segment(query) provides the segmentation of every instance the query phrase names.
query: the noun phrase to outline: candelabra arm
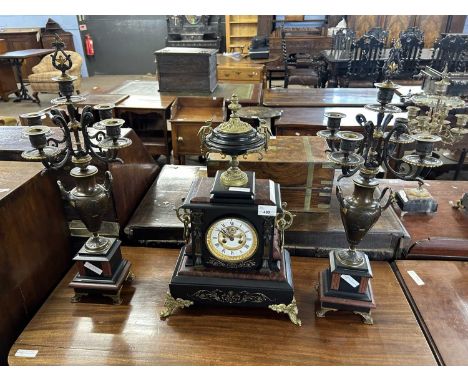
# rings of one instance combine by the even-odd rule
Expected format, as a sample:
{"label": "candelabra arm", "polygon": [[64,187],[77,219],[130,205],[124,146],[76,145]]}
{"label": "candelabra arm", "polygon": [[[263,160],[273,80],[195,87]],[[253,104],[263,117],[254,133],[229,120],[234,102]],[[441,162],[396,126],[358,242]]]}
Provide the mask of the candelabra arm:
{"label": "candelabra arm", "polygon": [[385,187],[380,196],[378,200],[379,200],[380,203],[387,192],[388,191],[390,191],[389,197],[387,199],[386,203],[383,205],[381,205],[382,209],[382,211],[386,210],[392,203],[394,200],[394,196],[392,191],[389,187]]}
{"label": "candelabra arm", "polygon": [[113,179],[112,175],[110,171],[106,171],[105,174],[105,181],[103,185],[105,191],[107,196],[110,197],[110,193],[111,193]]}
{"label": "candelabra arm", "polygon": [[73,152],[72,145],[71,136],[65,118],[56,110],[52,110],[56,113],[52,113],[53,117],[52,120],[56,126],[60,128],[63,134],[63,138],[60,140],[53,138],[47,138],[47,144],[53,146],[58,147],[59,144],[66,142],[66,146],[59,155],[65,153],[64,157],[59,161],[54,161],[58,156],[53,157],[45,159],[41,161],[44,166],[48,169],[58,170],[64,166],[68,161]]}
{"label": "candelabra arm", "polygon": [[374,135],[375,126],[372,121],[367,121],[364,126],[363,126],[366,132],[365,135],[365,139],[362,140],[358,151],[357,152],[363,156],[365,162],[367,162],[368,154],[373,145]]}
{"label": "candelabra arm", "polygon": [[44,166],[48,169],[57,170],[62,168],[69,160],[72,154],[72,150],[68,147],[62,151],[62,153],[64,152],[65,154],[61,161],[56,162],[52,162],[52,161],[46,159],[41,161]]}
{"label": "candelabra arm", "polygon": [[349,167],[342,167],[342,174],[338,176],[337,181],[338,183],[342,178],[347,177],[345,178],[351,177],[357,173],[360,169],[362,167],[358,166],[351,170]]}
{"label": "candelabra arm", "polygon": [[360,126],[364,127],[367,122],[367,121],[366,117],[362,114],[357,114],[356,117],[355,116],[357,122],[358,122]]}
{"label": "candelabra arm", "polygon": [[408,167],[408,171],[404,172],[400,172],[391,166],[389,159],[393,159],[397,162],[401,163],[401,158],[397,158],[391,155],[389,152],[390,139],[391,139],[396,130],[396,127],[393,127],[391,131],[387,135],[384,140],[384,145],[382,153],[383,161],[386,168],[396,177],[405,181],[416,180],[420,181],[418,179],[422,180],[419,176],[423,170],[423,167],[416,166],[406,163]]}
{"label": "candelabra arm", "polygon": [[384,120],[382,126],[382,130],[384,131],[390,123],[391,122],[393,118],[393,114],[390,113],[389,115],[388,113]]}

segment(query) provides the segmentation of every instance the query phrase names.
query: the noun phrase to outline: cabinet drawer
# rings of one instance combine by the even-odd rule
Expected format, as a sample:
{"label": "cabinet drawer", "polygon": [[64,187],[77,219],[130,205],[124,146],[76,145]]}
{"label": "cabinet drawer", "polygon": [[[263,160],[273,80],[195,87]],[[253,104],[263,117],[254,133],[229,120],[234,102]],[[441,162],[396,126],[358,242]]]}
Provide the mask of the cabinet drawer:
{"label": "cabinet drawer", "polygon": [[327,127],[286,127],[276,126],[277,135],[284,136],[315,136],[317,131],[318,131],[323,129]]}
{"label": "cabinet drawer", "polygon": [[230,69],[218,68],[218,80],[225,80],[259,82],[263,81],[263,72],[261,69],[247,68],[240,68]]}

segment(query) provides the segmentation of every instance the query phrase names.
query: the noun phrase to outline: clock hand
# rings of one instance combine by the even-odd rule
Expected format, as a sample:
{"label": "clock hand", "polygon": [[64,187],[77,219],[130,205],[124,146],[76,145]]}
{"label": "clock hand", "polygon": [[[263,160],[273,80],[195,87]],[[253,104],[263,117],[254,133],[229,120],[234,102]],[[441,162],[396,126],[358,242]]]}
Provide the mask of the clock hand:
{"label": "clock hand", "polygon": [[227,237],[231,240],[234,240],[234,236],[230,235],[228,232],[223,229],[220,229],[220,233],[221,232]]}

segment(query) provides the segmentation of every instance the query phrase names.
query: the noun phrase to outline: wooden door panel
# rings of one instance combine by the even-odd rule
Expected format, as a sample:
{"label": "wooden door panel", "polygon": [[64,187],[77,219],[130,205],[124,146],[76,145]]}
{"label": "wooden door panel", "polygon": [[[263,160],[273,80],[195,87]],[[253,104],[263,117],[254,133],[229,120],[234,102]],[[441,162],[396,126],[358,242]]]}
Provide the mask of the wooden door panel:
{"label": "wooden door panel", "polygon": [[389,32],[388,40],[388,44],[390,47],[393,39],[398,40],[400,33],[404,31],[409,27],[414,25],[414,21],[416,16],[410,15],[386,15],[384,17],[383,28]]}
{"label": "wooden door panel", "polygon": [[377,15],[351,15],[347,17],[348,21],[348,27],[352,29],[356,32],[356,37],[358,38],[365,34],[370,28],[382,26],[383,16]]}
{"label": "wooden door panel", "polygon": [[433,47],[435,40],[440,37],[440,33],[444,33],[446,28],[449,15],[421,15],[416,17],[415,26],[419,27],[424,33],[425,43],[424,47],[429,48]]}

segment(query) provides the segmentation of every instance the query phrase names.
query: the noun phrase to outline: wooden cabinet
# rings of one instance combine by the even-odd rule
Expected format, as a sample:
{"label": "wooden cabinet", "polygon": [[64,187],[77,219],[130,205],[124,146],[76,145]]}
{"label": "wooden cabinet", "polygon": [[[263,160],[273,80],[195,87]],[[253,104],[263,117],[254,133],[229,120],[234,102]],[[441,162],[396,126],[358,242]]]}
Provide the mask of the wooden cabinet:
{"label": "wooden cabinet", "polygon": [[198,136],[198,131],[208,120],[212,120],[212,126],[215,127],[224,121],[226,114],[224,104],[224,98],[208,97],[178,97],[171,107],[171,117],[170,122],[173,146],[173,153],[174,161],[178,163],[185,162],[185,155],[201,155],[200,140]]}
{"label": "wooden cabinet", "polygon": [[73,33],[64,31],[58,23],[53,20],[54,19],[49,18],[46,25],[43,29],[41,37],[42,45],[45,48],[53,48],[52,44],[55,40],[55,35],[58,35],[60,39],[64,42],[65,46],[65,50],[71,51],[75,51],[75,48],[73,40]]}
{"label": "wooden cabinet", "polygon": [[169,16],[166,16],[167,28],[166,47],[185,47],[206,48],[220,50],[221,35],[220,31],[221,21],[221,16],[214,16],[206,15],[198,16],[173,15]]}
{"label": "wooden cabinet", "polygon": [[[0,63],[0,96],[3,100],[7,102],[9,94],[13,93],[18,91],[17,85],[14,72],[12,66],[7,62],[2,60]],[[0,55],[8,51],[6,41],[0,38]]]}
{"label": "wooden cabinet", "polygon": [[[40,28],[8,28],[1,32],[0,33],[0,39],[3,39],[7,42],[7,51],[13,51],[31,49],[42,49],[43,47],[40,38]],[[24,60],[22,67],[22,72],[23,80],[27,81],[28,76],[32,73],[32,68],[40,62],[41,57],[32,57]]]}
{"label": "wooden cabinet", "polygon": [[[75,48],[73,39],[73,35],[69,32],[62,32],[57,34],[59,35],[59,36],[65,44],[65,50],[71,51],[75,51]],[[41,37],[42,46],[45,48],[53,48],[52,44],[55,40],[55,35],[51,34],[43,34]]]}
{"label": "wooden cabinet", "polygon": [[226,27],[226,52],[237,52],[248,53],[249,46],[253,37],[257,36],[258,16],[254,15],[226,15],[225,21]]}
{"label": "wooden cabinet", "polygon": [[255,82],[263,82],[264,76],[264,66],[262,65],[239,67],[226,66],[218,65],[217,69],[218,73],[218,81],[235,82],[246,82],[250,83]]}

